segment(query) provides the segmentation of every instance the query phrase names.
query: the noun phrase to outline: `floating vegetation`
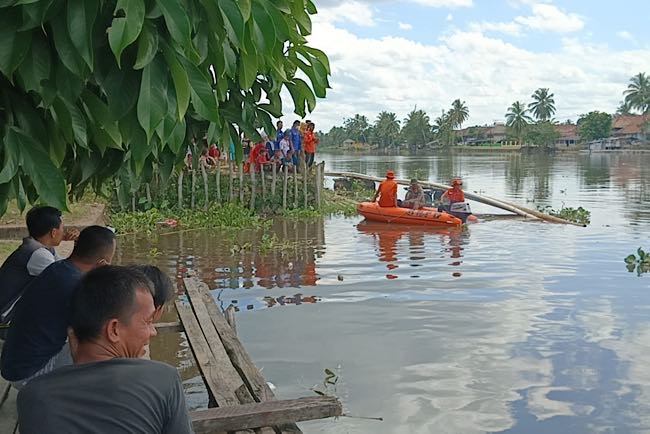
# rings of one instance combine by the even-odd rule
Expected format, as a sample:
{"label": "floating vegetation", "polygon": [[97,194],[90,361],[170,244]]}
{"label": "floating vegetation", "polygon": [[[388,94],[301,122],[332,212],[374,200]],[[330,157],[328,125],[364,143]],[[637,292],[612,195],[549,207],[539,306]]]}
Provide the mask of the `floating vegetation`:
{"label": "floating vegetation", "polygon": [[644,273],[650,272],[650,252],[645,252],[640,246],[635,254],[628,255],[625,259],[626,267],[629,272],[635,272],[636,270],[638,276]]}
{"label": "floating vegetation", "polygon": [[588,225],[590,221],[591,212],[581,207],[576,208],[566,207],[556,210],[549,206],[541,207],[541,206],[537,209],[541,212],[570,221],[576,223],[584,225]]}
{"label": "floating vegetation", "polygon": [[322,383],[314,386],[310,389],[320,396],[329,396],[336,397],[336,386],[339,380],[339,375],[330,369],[326,368],[324,371],[325,377]]}

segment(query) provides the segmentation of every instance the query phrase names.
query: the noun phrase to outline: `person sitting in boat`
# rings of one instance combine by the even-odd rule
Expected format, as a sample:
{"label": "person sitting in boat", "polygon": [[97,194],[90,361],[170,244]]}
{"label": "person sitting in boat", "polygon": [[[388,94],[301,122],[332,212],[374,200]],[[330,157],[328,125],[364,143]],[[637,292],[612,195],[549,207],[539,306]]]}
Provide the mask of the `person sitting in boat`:
{"label": "person sitting in boat", "polygon": [[424,192],[417,179],[413,178],[411,182],[405,197],[405,200],[401,202],[401,207],[405,208],[418,209],[424,207],[425,201]]}
{"label": "person sitting in boat", "polygon": [[394,180],[395,176],[394,171],[390,170],[386,174],[386,179],[380,183],[378,188],[373,198],[373,202],[377,201],[378,196],[379,200],[378,202],[380,207],[397,207],[397,184]]}
{"label": "person sitting in boat", "polygon": [[465,198],[464,193],[462,189],[462,180],[458,179],[452,179],[452,188],[448,189],[441,197],[442,205],[443,203],[442,209],[448,210],[450,206],[454,203],[461,203],[465,202]]}

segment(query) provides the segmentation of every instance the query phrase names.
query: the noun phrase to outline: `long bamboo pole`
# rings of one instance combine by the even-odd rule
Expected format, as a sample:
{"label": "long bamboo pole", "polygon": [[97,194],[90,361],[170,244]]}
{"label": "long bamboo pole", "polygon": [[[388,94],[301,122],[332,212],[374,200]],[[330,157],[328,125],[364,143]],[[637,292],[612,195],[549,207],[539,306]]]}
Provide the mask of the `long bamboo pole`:
{"label": "long bamboo pole", "polygon": [[264,168],[265,167],[261,166],[260,175],[261,181],[262,199],[263,201],[266,200],[266,184]]}
{"label": "long bamboo pole", "polygon": [[199,162],[201,169],[201,173],[203,181],[204,193],[204,209],[207,210],[209,205],[209,190],[208,177],[206,169],[203,163]]}
{"label": "long bamboo pole", "polygon": [[181,168],[178,178],[177,188],[178,204],[178,208],[181,209],[183,208],[183,181],[184,173],[182,169]]}
{"label": "long bamboo pole", "polygon": [[234,166],[232,162],[233,161],[229,161],[228,169],[229,171],[229,202],[233,203],[234,197],[234,190],[233,186],[234,180]]}
{"label": "long bamboo pole", "polygon": [[[527,208],[523,207],[519,205],[469,192],[465,192],[465,198],[508,211],[530,219],[548,221],[548,222],[581,226],[583,225]],[[339,172],[329,171],[324,174],[330,176],[352,178],[370,180],[377,182],[383,181],[383,178],[362,174],[351,172]],[[431,188],[446,190],[452,187],[443,184],[421,181],[420,185]],[[403,185],[409,185],[411,181],[405,180],[401,180],[395,179],[397,183]]]}
{"label": "long bamboo pole", "polygon": [[194,209],[196,204],[196,172],[194,168],[192,168],[191,171],[191,208]]}
{"label": "long bamboo pole", "polygon": [[278,166],[274,163],[273,162],[272,169],[272,175],[271,192],[271,196],[274,197],[276,193],[277,167]]}

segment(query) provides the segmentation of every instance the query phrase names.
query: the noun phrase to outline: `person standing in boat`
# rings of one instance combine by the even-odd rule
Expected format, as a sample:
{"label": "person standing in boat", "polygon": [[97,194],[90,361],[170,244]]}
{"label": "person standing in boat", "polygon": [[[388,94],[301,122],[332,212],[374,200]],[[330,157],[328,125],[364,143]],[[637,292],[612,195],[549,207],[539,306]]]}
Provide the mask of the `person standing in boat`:
{"label": "person standing in boat", "polygon": [[378,202],[380,207],[397,207],[397,184],[394,180],[395,176],[394,171],[390,170],[386,174],[386,179],[380,183],[372,201],[375,202],[379,198]]}
{"label": "person standing in boat", "polygon": [[415,209],[419,209],[425,206],[425,201],[424,192],[417,179],[412,179],[404,200],[401,204],[401,207]]}
{"label": "person standing in boat", "polygon": [[452,179],[452,188],[448,189],[441,197],[441,200],[443,204],[443,207],[450,207],[454,203],[461,203],[465,202],[464,193],[462,189],[462,179]]}

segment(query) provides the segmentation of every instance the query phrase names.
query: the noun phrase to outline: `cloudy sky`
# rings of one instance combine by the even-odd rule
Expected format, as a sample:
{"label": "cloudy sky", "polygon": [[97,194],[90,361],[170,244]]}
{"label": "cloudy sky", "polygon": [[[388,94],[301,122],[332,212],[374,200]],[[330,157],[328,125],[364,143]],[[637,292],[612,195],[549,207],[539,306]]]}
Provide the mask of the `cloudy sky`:
{"label": "cloudy sky", "polygon": [[591,110],[614,112],[631,76],[639,72],[650,72],[650,2],[642,0],[628,1],[558,0],[314,0],[320,12],[315,17],[310,44],[325,51],[329,56],[332,66],[331,89],[326,100],[319,100],[317,110],[309,116],[325,131],[358,112],[374,120],[381,109],[396,112],[401,120],[415,106],[425,110],[433,119],[456,98],[466,101],[470,112],[469,125],[502,121],[508,106],[516,100],[529,102],[531,93],[539,87],[549,87],[555,95],[557,120],[574,119]]}

